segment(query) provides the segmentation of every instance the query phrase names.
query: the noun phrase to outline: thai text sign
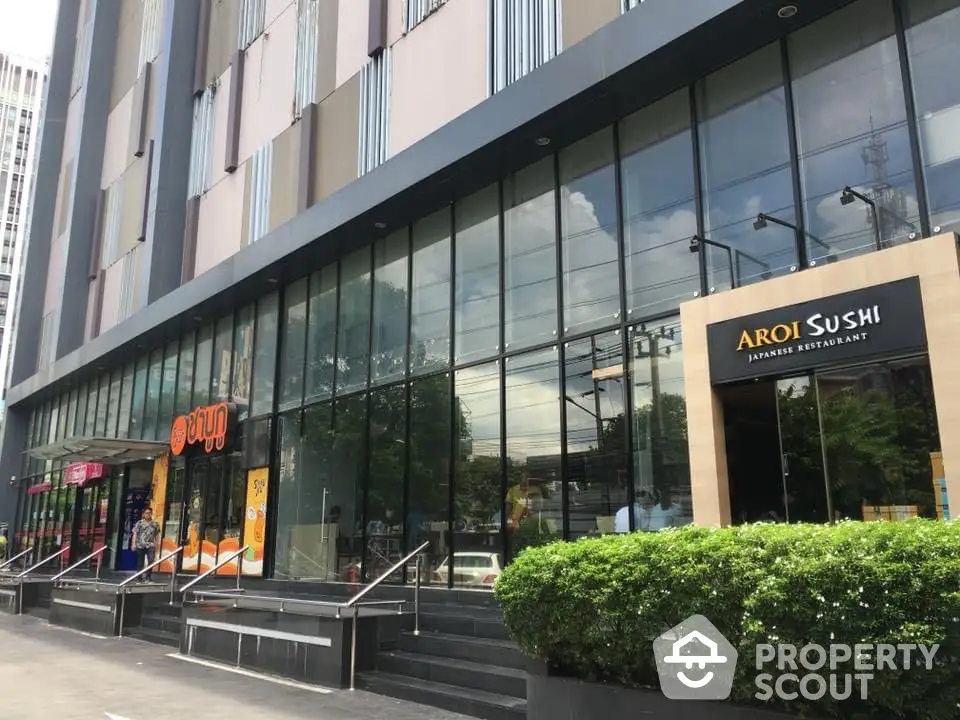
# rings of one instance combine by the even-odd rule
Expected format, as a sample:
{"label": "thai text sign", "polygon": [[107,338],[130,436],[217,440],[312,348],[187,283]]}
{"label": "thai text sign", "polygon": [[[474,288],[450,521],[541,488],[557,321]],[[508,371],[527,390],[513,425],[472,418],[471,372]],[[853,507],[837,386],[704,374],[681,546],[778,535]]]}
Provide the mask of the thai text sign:
{"label": "thai text sign", "polygon": [[202,444],[205,453],[224,450],[230,425],[231,409],[228,403],[221,402],[212,405],[198,407],[187,414],[176,417],[173,422],[170,433],[170,447],[173,455],[181,455],[188,446]]}

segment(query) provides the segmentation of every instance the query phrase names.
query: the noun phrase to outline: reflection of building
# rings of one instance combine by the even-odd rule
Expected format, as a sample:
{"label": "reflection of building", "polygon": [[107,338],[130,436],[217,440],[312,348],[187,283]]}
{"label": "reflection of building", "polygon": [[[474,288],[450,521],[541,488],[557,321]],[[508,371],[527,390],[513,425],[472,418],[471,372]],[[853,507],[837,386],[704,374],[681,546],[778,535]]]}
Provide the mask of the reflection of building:
{"label": "reflection of building", "polygon": [[[928,457],[941,450],[948,494],[956,489],[960,430],[934,397],[952,386],[960,273],[952,240],[930,236],[960,226],[960,153],[955,124],[960,92],[939,78],[960,56],[953,42],[924,39],[921,63],[916,34],[960,35],[960,1],[929,18],[915,12],[920,0],[825,2],[783,20],[758,0],[724,3],[640,3],[621,15],[615,0],[545,2],[566,10],[504,39],[514,22],[495,23],[485,44],[486,1],[446,0],[403,32],[393,10],[368,27],[368,3],[339,2],[338,21],[311,35],[310,2],[250,3],[242,25],[226,3],[62,3],[47,111],[70,122],[47,124],[28,258],[0,476],[18,478],[0,488],[0,517],[16,529],[14,543],[43,538],[62,494],[62,461],[144,458],[165,448],[174,413],[224,400],[235,408],[239,448],[205,464],[172,463],[170,493],[187,502],[195,473],[209,471],[203,521],[214,536],[240,532],[220,498],[246,498],[246,470],[264,481],[262,569],[283,580],[333,565],[312,540],[336,524],[336,579],[362,579],[426,540],[433,584],[472,584],[439,567],[459,550],[510,560],[518,548],[550,538],[608,533],[618,510],[652,503],[677,523],[723,524],[745,518],[819,519],[862,514],[863,503],[935,509]],[[885,203],[917,228],[916,243],[899,233],[878,253],[862,209],[840,199],[846,188],[884,188]],[[858,325],[861,309],[872,326],[850,328],[840,350],[793,347],[809,316]],[[916,307],[888,282],[921,276],[921,308]],[[510,515],[521,483],[541,489],[515,523]],[[156,23],[119,22],[118,12],[185,13]],[[811,392],[783,399],[776,385],[801,376]],[[719,322],[740,322],[733,339],[708,343]],[[274,551],[296,537],[302,557]],[[234,83],[243,56],[257,67]],[[873,379],[852,382],[853,367],[865,366]],[[155,79],[191,77],[187,86]],[[522,50],[536,36],[539,55]],[[277,17],[257,18],[264,3]]]}

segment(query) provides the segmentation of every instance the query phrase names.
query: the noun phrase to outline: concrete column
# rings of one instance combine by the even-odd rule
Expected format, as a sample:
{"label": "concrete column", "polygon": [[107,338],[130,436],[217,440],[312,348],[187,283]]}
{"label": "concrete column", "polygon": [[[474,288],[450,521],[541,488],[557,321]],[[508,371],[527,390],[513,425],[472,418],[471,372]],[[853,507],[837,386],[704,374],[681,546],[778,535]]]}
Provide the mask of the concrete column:
{"label": "concrete column", "polygon": [[29,410],[22,406],[7,409],[4,420],[3,437],[0,443],[0,523],[6,522],[9,526],[8,540],[12,540],[15,529],[14,524],[19,494],[19,482],[24,459],[23,450],[26,446],[26,430],[29,418]]}

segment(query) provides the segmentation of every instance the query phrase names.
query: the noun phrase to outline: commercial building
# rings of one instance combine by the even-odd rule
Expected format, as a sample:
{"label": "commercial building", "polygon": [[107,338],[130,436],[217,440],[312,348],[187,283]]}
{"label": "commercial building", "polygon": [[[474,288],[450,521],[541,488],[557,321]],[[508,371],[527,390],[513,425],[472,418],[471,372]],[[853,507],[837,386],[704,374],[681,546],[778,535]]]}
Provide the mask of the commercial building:
{"label": "commercial building", "polygon": [[[29,233],[29,211],[38,154],[39,130],[42,114],[42,103],[46,78],[46,62],[14,57],[8,54],[0,54],[0,219],[3,231],[3,244],[0,248],[0,394],[6,389],[9,376],[11,351],[16,329],[16,300],[19,293],[25,246]],[[0,400],[0,420],[2,420],[3,404]]]}
{"label": "commercial building", "polygon": [[[16,533],[12,549],[34,546],[42,556],[69,542],[75,559],[97,543],[123,549],[132,520],[148,502],[162,521],[165,547],[187,546],[176,569],[192,574],[245,545],[244,574],[279,579],[350,581],[374,577],[420,542],[429,540],[429,582],[438,586],[484,588],[521,547],[551,539],[689,523],[949,515],[960,494],[960,414],[949,400],[960,390],[960,278],[955,231],[960,225],[960,0],[697,1],[247,0],[232,2],[85,0],[60,6],[0,472],[6,477],[0,507]],[[120,569],[133,561],[118,551],[108,561]]]}

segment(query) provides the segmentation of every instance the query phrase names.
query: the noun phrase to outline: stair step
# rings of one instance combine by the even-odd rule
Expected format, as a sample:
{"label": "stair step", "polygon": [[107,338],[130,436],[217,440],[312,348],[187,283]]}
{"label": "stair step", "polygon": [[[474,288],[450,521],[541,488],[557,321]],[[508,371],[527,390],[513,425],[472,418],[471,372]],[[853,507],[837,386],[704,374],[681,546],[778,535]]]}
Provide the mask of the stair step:
{"label": "stair step", "polygon": [[172,647],[179,647],[180,636],[177,634],[141,626],[129,629],[125,632],[125,636],[141,640],[155,644],[166,645]]}
{"label": "stair step", "polygon": [[421,609],[421,625],[425,630],[451,634],[466,635],[484,638],[508,640],[509,636],[498,611],[494,611],[486,613],[475,613],[461,609],[455,610],[445,610]]}
{"label": "stair step", "polygon": [[409,652],[464,660],[491,665],[526,670],[526,661],[516,644],[508,640],[474,637],[470,636],[437,632],[422,632],[418,636],[411,632],[405,632],[400,635],[399,650]]}
{"label": "stair step", "polygon": [[396,675],[380,671],[357,675],[358,685],[368,691],[383,695],[456,712],[485,720],[519,720],[526,717],[526,700],[499,694],[455,686],[443,683]]}
{"label": "stair step", "polygon": [[179,635],[182,624],[181,618],[161,615],[157,615],[143,614],[140,619],[140,627],[153,630]]}
{"label": "stair step", "polygon": [[526,673],[513,668],[509,668],[453,658],[442,657],[399,651],[380,652],[377,657],[377,670],[399,676],[407,676],[448,685],[478,690],[522,699],[526,697]]}

